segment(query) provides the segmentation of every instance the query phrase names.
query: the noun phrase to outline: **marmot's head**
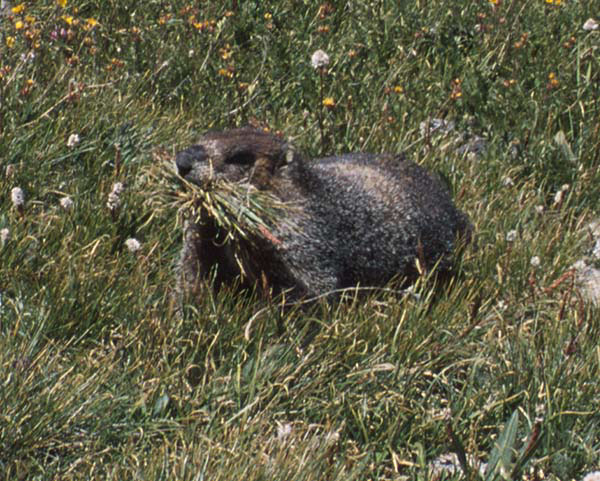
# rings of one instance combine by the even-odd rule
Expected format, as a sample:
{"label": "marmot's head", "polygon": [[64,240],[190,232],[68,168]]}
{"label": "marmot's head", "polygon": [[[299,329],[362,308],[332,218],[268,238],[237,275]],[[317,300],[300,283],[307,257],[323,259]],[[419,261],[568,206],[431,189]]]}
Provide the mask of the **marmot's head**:
{"label": "marmot's head", "polygon": [[246,182],[252,184],[260,189],[268,189],[278,169],[291,162],[296,155],[288,142],[272,134],[249,127],[219,132],[210,132],[206,134],[194,145],[178,153],[175,160],[179,174],[187,180],[200,185],[204,184],[213,179],[223,179],[233,182]]}

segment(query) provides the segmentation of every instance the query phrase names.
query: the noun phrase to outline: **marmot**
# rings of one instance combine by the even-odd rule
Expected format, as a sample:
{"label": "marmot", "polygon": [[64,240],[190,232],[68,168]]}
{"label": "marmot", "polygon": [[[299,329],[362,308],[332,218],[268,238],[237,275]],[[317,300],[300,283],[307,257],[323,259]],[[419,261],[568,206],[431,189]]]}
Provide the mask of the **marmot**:
{"label": "marmot", "polygon": [[[217,286],[237,280],[243,284],[265,286],[275,294],[286,290],[289,300],[317,296],[356,286],[379,287],[396,277],[410,284],[418,275],[417,263],[425,270],[436,266],[442,272],[450,269],[450,258],[459,238],[469,240],[472,227],[466,215],[455,207],[445,185],[434,175],[399,154],[350,153],[338,156],[309,160],[295,151],[289,143],[270,133],[248,127],[204,134],[196,144],[178,153],[175,160],[178,172],[185,179],[199,185],[216,178],[249,185],[269,192],[291,207],[283,220],[249,246],[251,254],[243,259],[235,258],[232,244],[209,217],[188,222],[185,228],[181,265],[183,288],[188,291],[195,288],[212,273]],[[245,269],[241,280],[240,261]]]}

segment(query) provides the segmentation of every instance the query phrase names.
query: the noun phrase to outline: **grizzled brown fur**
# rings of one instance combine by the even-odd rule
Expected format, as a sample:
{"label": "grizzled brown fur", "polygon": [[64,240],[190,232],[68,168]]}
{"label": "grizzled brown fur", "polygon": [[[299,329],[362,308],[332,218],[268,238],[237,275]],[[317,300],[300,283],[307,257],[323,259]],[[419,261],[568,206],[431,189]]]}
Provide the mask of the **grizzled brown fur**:
{"label": "grizzled brown fur", "polygon": [[292,298],[325,294],[341,288],[360,286],[382,286],[393,278],[403,278],[410,282],[418,276],[417,261],[427,270],[437,264],[441,271],[450,269],[450,258],[459,237],[470,237],[471,225],[467,217],[455,207],[446,188],[438,178],[400,155],[355,153],[320,159],[309,160],[296,153],[287,142],[271,134],[250,127],[205,134],[197,143],[177,155],[176,164],[180,174],[188,180],[200,185],[213,178],[251,184],[269,192],[290,205],[287,217],[247,247],[250,254],[241,259],[245,275],[240,280],[240,268],[231,244],[211,219],[188,223],[185,229],[181,265],[184,288],[192,291],[212,273],[218,285],[239,280],[244,284],[265,286],[277,293],[288,289]]}

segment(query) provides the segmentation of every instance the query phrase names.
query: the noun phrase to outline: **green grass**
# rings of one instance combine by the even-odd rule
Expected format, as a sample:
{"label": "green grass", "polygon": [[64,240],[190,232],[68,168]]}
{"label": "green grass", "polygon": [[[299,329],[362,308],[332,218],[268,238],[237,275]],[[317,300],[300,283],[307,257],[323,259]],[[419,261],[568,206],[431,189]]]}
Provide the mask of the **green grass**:
{"label": "green grass", "polygon": [[[578,479],[598,467],[600,445],[598,309],[580,296],[570,277],[557,282],[591,247],[583,227],[598,215],[600,135],[598,33],[582,30],[584,21],[599,10],[595,1],[482,2],[330,2],[331,10],[312,1],[158,2],[74,0],[63,6],[47,0],[29,2],[0,18],[0,226],[11,233],[0,249],[0,479],[286,479],[430,479],[433,460],[450,451],[500,463],[487,479],[500,479],[516,465],[531,479]],[[173,153],[207,130],[250,124],[280,131],[311,157],[354,150],[399,151],[448,178],[458,203],[476,225],[477,243],[458,260],[458,275],[447,288],[422,278],[409,296],[386,290],[340,303],[284,312],[256,298],[225,291],[179,310],[175,298],[175,267],[182,236],[179,212],[158,199],[156,179],[149,174],[157,148]],[[420,134],[419,124],[435,117],[456,122],[456,131],[486,137],[489,149],[479,158],[455,153],[449,139]],[[323,78],[309,65],[312,52],[324,49],[332,60]],[[120,207],[111,212],[105,204],[115,182],[124,183]],[[11,205],[11,189],[21,187],[27,197],[23,212]],[[533,432],[539,430],[538,444],[517,463]],[[130,253],[124,241],[138,238],[142,249]],[[561,203],[553,200],[563,184],[570,185]],[[66,195],[75,203],[68,211],[58,203]],[[322,106],[324,96],[334,98],[334,108]],[[66,143],[73,133],[81,140],[70,148]]]}

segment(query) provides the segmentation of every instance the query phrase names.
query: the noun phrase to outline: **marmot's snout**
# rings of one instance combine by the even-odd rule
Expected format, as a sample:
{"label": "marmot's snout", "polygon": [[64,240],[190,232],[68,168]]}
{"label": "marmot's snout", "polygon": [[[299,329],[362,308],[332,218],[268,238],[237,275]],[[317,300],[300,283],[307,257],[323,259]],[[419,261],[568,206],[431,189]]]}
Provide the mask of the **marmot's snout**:
{"label": "marmot's snout", "polygon": [[191,172],[195,163],[203,162],[207,162],[207,155],[203,146],[199,145],[194,145],[178,153],[176,157],[175,162],[179,175],[184,177]]}

